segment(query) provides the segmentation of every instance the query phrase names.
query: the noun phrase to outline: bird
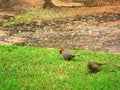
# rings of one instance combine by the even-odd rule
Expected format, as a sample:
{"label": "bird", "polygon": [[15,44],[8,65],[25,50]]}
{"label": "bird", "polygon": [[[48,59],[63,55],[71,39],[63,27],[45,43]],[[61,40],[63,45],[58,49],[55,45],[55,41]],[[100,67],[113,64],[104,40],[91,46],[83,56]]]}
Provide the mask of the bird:
{"label": "bird", "polygon": [[105,63],[101,63],[89,61],[87,65],[87,66],[90,71],[90,72],[95,73],[99,72],[101,66],[107,64]]}
{"label": "bird", "polygon": [[76,55],[64,49],[60,49],[60,53],[64,58],[64,59],[68,61],[72,60],[72,57],[73,59]]}

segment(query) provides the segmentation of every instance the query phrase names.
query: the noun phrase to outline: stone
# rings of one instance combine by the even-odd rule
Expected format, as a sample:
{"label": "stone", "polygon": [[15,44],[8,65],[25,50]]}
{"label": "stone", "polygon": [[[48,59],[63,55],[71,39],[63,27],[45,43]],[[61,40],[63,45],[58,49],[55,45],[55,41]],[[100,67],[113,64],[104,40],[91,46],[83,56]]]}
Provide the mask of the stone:
{"label": "stone", "polygon": [[13,36],[6,38],[4,41],[11,43],[13,44],[11,45],[24,45],[27,39],[26,38],[16,37]]}
{"label": "stone", "polygon": [[2,41],[0,41],[0,45],[13,45],[13,44],[8,42]]}
{"label": "stone", "polygon": [[0,13],[0,18],[5,19],[15,18],[15,15],[13,14],[4,13]]}
{"label": "stone", "polygon": [[11,33],[7,31],[0,31],[0,39],[1,37],[10,36]]}

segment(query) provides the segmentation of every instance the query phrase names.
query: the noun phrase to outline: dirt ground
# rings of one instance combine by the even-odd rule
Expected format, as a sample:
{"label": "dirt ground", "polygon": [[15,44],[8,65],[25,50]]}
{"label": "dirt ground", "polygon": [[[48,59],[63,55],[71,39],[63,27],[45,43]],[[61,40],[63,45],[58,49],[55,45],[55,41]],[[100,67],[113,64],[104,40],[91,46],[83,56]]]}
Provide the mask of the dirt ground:
{"label": "dirt ground", "polygon": [[[19,13],[24,11],[25,10],[29,10],[37,8],[41,8],[43,6],[44,2],[44,0],[4,0],[0,1],[0,12],[2,11],[6,12],[6,11],[14,13]],[[64,7],[72,7],[76,6],[80,7],[79,6],[86,7],[93,6],[91,7],[96,7],[100,6],[98,7],[105,6],[116,6],[120,5],[120,1],[118,0],[95,0],[97,1],[93,0],[52,0],[53,4],[57,5],[55,6]],[[76,13],[78,11],[77,9]]]}
{"label": "dirt ground", "polygon": [[[115,53],[120,54],[120,5],[109,6],[107,5],[108,6],[96,7],[61,7],[61,10],[71,10],[73,13],[71,17],[61,18],[49,20],[43,20],[39,19],[39,18],[30,23],[23,23],[16,25],[11,25],[6,27],[1,31],[5,31],[10,33],[7,36],[6,34],[0,37],[0,41],[8,44],[10,40],[9,37],[15,37],[19,37],[19,40],[22,40],[23,37],[24,41],[24,44],[21,45],[32,46],[41,47],[58,48],[77,49],[81,50],[94,51],[111,53]],[[17,12],[15,11],[10,14],[14,14]],[[1,13],[6,12],[3,9]],[[9,9],[7,12],[11,12]],[[13,42],[15,40],[12,38]]]}
{"label": "dirt ground", "polygon": [[[102,15],[101,17],[97,16],[88,16],[84,17],[78,16],[65,18],[59,19],[49,20],[49,21],[38,19],[33,22],[29,23],[22,23],[17,25],[13,25],[5,27],[4,26],[4,31],[12,32],[11,33],[9,36],[5,37],[2,38],[2,41],[6,42],[6,37],[8,40],[7,41],[8,43],[10,39],[8,39],[8,38],[12,36],[13,37],[25,38],[26,40],[27,41],[23,44],[29,46],[41,47],[58,48],[75,49],[91,51],[95,51],[111,53],[115,53],[119,54],[120,52],[120,15],[114,15],[110,14],[108,15]],[[40,24],[37,23],[41,22],[40,23]],[[12,40],[14,40],[13,38]]]}

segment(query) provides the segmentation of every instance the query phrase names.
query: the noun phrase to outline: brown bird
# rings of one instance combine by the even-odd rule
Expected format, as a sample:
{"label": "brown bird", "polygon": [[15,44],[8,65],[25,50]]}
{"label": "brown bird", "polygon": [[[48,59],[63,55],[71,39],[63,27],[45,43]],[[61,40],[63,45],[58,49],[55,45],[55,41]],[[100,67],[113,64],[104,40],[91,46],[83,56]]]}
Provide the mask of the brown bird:
{"label": "brown bird", "polygon": [[76,55],[66,50],[62,49],[61,48],[60,53],[64,58],[65,60],[69,61],[76,56]]}
{"label": "brown bird", "polygon": [[93,73],[97,73],[100,69],[100,66],[104,65],[105,63],[104,64],[96,62],[90,62],[92,61],[88,62],[87,67],[88,65],[89,70]]}

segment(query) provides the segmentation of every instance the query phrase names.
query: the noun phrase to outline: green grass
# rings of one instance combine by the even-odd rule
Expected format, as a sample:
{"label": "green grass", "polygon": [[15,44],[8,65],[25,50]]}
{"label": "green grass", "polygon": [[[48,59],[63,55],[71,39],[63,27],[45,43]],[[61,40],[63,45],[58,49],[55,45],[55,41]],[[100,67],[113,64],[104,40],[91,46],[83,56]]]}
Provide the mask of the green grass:
{"label": "green grass", "polygon": [[[58,49],[42,48],[29,47],[11,46],[0,46],[0,90],[120,90],[120,55],[105,54],[93,52],[88,52],[76,50],[71,50],[69,51],[76,53],[81,55],[76,57],[71,61],[64,61],[62,57],[59,53]],[[99,73],[93,74],[88,73],[87,66],[86,66],[88,61],[107,62],[107,64],[101,67],[101,69]]]}

